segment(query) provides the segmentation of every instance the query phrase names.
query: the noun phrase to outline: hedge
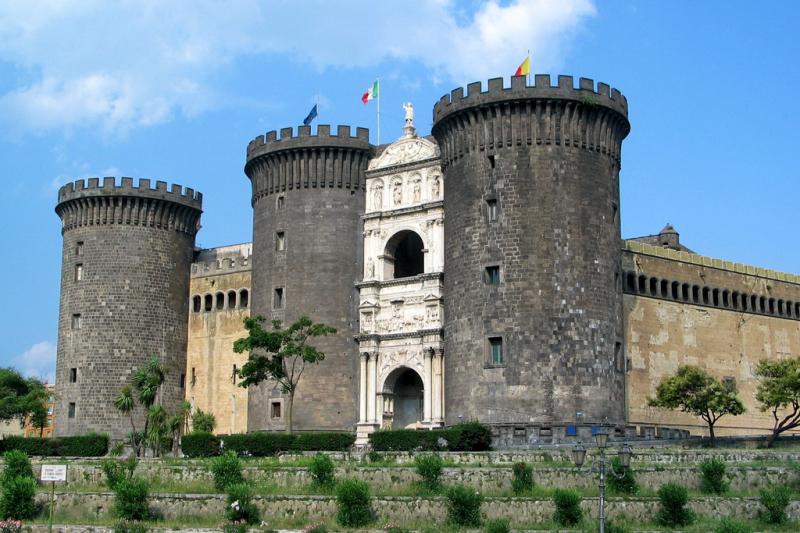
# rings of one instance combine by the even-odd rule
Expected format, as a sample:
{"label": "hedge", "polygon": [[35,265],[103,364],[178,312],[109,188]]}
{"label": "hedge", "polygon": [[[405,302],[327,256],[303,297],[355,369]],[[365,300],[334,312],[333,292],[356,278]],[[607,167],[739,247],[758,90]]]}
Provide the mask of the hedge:
{"label": "hedge", "polygon": [[435,451],[439,450],[456,451],[485,451],[491,449],[491,431],[478,422],[464,422],[446,429],[422,430],[412,430],[408,429],[394,430],[381,430],[371,433],[369,438],[373,451]]}
{"label": "hedge", "polygon": [[31,456],[94,457],[104,456],[108,452],[109,442],[109,437],[105,434],[90,433],[85,435],[66,437],[55,437],[47,438],[10,436],[0,440],[0,451],[21,450]]}
{"label": "hedge", "polygon": [[240,455],[248,454],[254,456],[272,456],[282,452],[309,451],[345,451],[351,447],[356,439],[353,433],[331,432],[307,433],[292,434],[273,432],[258,432],[254,433],[217,436],[206,433],[193,433],[182,438],[182,452],[188,457],[205,457],[217,455],[222,451],[232,451]]}

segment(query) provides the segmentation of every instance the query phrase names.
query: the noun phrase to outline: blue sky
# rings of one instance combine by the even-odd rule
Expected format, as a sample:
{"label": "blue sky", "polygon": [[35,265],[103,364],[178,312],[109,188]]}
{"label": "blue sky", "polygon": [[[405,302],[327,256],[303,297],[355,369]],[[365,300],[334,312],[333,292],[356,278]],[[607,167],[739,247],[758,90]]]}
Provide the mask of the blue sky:
{"label": "blue sky", "polygon": [[800,251],[796,243],[799,192],[797,90],[800,85],[799,39],[800,3],[787,1],[761,3],[738,1],[673,2],[564,0],[459,1],[451,0],[314,1],[196,0],[192,2],[42,0],[34,10],[27,1],[0,3],[0,174],[5,188],[0,197],[4,292],[0,330],[0,365],[14,365],[29,374],[48,378],[54,370],[61,252],[60,223],[53,210],[58,186],[75,179],[96,176],[147,177],[190,186],[204,193],[203,227],[197,242],[204,247],[248,241],[252,235],[249,184],[242,170],[247,141],[266,131],[299,124],[319,97],[321,122],[369,127],[375,141],[375,104],[362,105],[359,97],[377,76],[382,80],[382,140],[401,135],[404,101],[414,102],[419,133],[430,133],[432,103],[455,87],[497,76],[509,77],[530,48],[535,73],[570,74],[607,82],[628,96],[632,132],[624,144],[621,180],[623,237],[655,233],[668,221],[677,227],[685,244],[702,254],[800,274]]}

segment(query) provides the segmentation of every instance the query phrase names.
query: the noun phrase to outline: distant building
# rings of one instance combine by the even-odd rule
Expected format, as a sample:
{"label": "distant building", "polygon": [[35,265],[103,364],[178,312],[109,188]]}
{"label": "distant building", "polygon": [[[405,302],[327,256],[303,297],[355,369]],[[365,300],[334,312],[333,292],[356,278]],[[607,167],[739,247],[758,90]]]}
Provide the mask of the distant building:
{"label": "distant building", "polygon": [[33,426],[30,417],[26,418],[24,425],[22,429],[22,434],[26,437],[37,437],[48,438],[53,436],[55,419],[54,414],[54,409],[56,404],[55,395],[55,386],[51,384],[45,384],[48,394],[46,409],[47,407],[47,423],[45,427],[41,428]]}

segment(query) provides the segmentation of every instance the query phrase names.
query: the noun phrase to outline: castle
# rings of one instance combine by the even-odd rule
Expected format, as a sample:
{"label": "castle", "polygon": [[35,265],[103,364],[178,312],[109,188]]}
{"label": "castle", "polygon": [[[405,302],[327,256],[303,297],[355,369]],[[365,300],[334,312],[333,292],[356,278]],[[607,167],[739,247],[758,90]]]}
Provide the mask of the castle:
{"label": "castle", "polygon": [[289,322],[303,313],[338,330],[316,343],[327,358],[304,373],[294,404],[294,426],[300,430],[355,430],[360,444],[377,428],[430,428],[475,419],[491,426],[497,445],[526,445],[586,437],[598,426],[612,428],[617,436],[668,436],[703,431],[702,422],[689,415],[646,407],[659,382],[685,364],[699,365],[717,377],[736,382],[748,413],[720,420],[717,434],[761,433],[771,428],[771,419],[756,409],[754,367],[760,359],[800,355],[800,277],[697,255],[681,244],[672,225],[653,236],[623,240],[620,233],[619,178],[622,144],[630,130],[627,99],[617,90],[593,80],[536,75],[532,84],[514,76],[508,88],[500,78],[454,90],[434,105],[432,137],[417,136],[409,104],[402,136],[390,145],[371,146],[367,129],[339,126],[334,135],[329,126],[286,128],[257,137],[247,146],[245,173],[252,183],[253,243],[194,250],[203,197],[191,189],[129,178],[79,181],[60,188],[56,210],[63,223],[63,256],[56,384],[56,431],[62,435],[104,430],[121,439],[130,429],[130,421],[112,408],[112,400],[134,369],[155,353],[169,370],[161,399],[168,410],[184,399],[216,416],[218,433],[284,429],[285,397],[271,382],[243,390],[236,381],[247,354],[234,354],[232,341],[244,335],[242,318],[257,315]]}

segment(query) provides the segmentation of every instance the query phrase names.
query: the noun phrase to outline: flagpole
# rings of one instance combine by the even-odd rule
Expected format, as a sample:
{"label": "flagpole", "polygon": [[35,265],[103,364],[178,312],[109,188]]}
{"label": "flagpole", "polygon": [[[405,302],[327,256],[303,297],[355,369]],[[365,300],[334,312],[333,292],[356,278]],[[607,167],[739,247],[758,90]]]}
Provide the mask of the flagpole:
{"label": "flagpole", "polygon": [[530,85],[531,68],[530,51],[528,48],[527,53],[528,65],[527,84]]}
{"label": "flagpole", "polygon": [[319,115],[319,107],[318,92],[315,96],[315,108],[317,113],[318,123],[319,124]]}
{"label": "flagpole", "polygon": [[380,145],[380,106],[381,96],[382,90],[380,84],[380,80],[381,79],[377,78],[378,91],[377,102],[377,144]]}

